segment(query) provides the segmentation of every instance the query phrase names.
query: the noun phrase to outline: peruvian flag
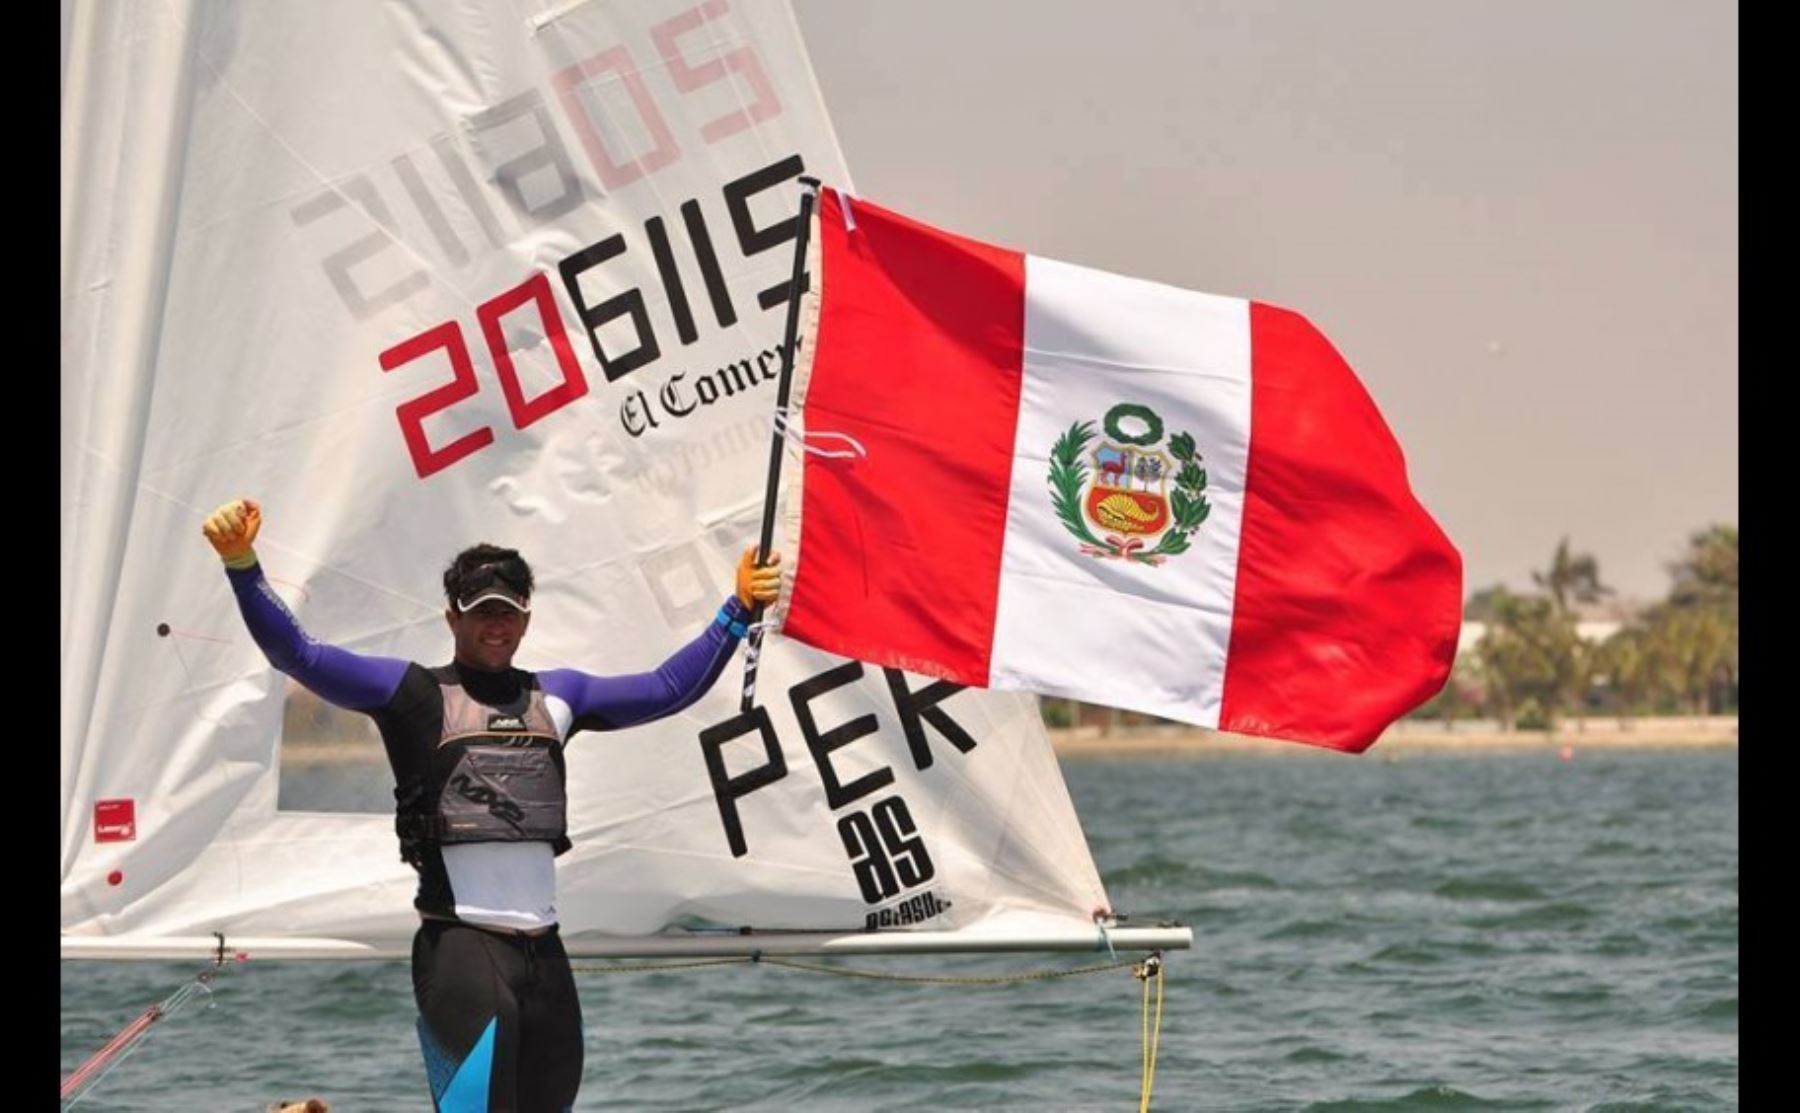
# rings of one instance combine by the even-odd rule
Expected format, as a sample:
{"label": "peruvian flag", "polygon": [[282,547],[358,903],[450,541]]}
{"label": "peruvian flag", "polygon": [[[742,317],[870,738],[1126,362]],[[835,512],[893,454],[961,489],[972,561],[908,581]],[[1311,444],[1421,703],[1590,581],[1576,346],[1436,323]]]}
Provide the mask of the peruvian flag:
{"label": "peruvian flag", "polygon": [[837,654],[980,687],[1021,689],[1145,712],[1212,728],[1360,752],[1391,722],[1441,689],[1452,663],[1460,623],[1461,557],[1410,490],[1401,450],[1363,386],[1329,342],[1300,315],[1253,301],[1203,294],[1023,254],[960,238],[826,188],[818,207],[788,425],[807,450],[783,474],[781,514],[792,582],[773,620],[787,636]]}

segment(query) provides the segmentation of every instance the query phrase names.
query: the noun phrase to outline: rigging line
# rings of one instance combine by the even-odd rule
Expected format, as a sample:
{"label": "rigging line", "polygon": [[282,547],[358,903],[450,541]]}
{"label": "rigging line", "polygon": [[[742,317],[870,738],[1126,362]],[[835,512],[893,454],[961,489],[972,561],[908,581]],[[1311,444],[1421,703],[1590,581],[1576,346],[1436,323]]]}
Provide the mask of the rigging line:
{"label": "rigging line", "polygon": [[[1164,964],[1161,952],[1154,952],[1141,962],[1125,961],[1058,970],[1035,971],[1003,975],[907,975],[855,969],[769,956],[757,951],[751,955],[702,960],[597,966],[585,964],[570,964],[574,972],[605,974],[664,972],[733,965],[768,965],[801,972],[918,985],[989,986],[1019,984],[1130,969],[1134,977],[1143,984],[1140,1102],[1140,1113],[1149,1113],[1159,1048],[1164,999]],[[1154,983],[1154,1009],[1152,1005],[1152,983]]]}
{"label": "rigging line", "polygon": [[[1164,986],[1161,953],[1156,952],[1134,967],[1134,976],[1143,982],[1142,1063],[1142,1075],[1140,1093],[1140,1113],[1148,1113],[1152,1094],[1161,1027]],[[1151,1019],[1151,982],[1155,982],[1155,1019],[1153,1027]]]}
{"label": "rigging line", "polygon": [[210,983],[222,965],[216,962],[212,967],[202,971],[158,1004],[152,1005],[126,1026],[62,1082],[60,1091],[61,1109],[68,1110],[84,1099],[106,1075],[138,1047],[143,1036],[155,1023],[172,1015],[198,993],[205,992],[210,1004],[211,992]]}
{"label": "rigging line", "polygon": [[807,972],[874,980],[918,984],[963,985],[967,986],[1015,984],[1087,975],[1134,967],[1135,963],[1127,962],[1102,964],[1059,970],[1030,971],[1018,974],[994,975],[904,975],[802,962],[797,960],[764,956],[761,961],[766,964]]}
{"label": "rigging line", "polygon": [[[186,679],[186,690],[193,691],[197,687],[192,670],[188,665],[182,652],[180,642],[172,639],[170,644]],[[162,635],[166,629],[171,634],[178,633],[166,624],[158,626],[158,633]],[[234,644],[223,639],[209,638],[205,640],[219,641],[229,644]]]}
{"label": "rigging line", "polygon": [[771,956],[758,952],[753,958],[744,956],[698,961],[600,966],[572,964],[572,970],[583,973],[622,973],[659,972],[728,965],[769,965],[807,973],[909,984],[956,985],[968,986],[1017,984],[1102,973],[1125,969],[1141,971],[1144,964],[1129,961],[1092,965],[1067,969],[1032,971],[1015,974],[987,975],[906,975],[804,962],[793,959]]}
{"label": "rigging line", "polygon": [[[175,628],[166,623],[160,623],[157,629],[159,636],[191,639],[227,645],[234,645],[238,644],[235,640]],[[190,673],[190,685],[192,680]]]}

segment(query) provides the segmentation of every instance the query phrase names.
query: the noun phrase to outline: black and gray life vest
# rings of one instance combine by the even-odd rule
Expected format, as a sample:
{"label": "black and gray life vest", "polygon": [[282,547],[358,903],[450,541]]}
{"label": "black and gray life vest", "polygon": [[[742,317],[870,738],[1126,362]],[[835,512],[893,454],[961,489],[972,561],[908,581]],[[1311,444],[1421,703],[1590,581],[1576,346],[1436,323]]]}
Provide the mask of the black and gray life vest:
{"label": "black and gray life vest", "polygon": [[541,689],[532,684],[511,706],[497,707],[480,703],[465,690],[453,668],[431,669],[443,699],[442,728],[424,778],[397,787],[396,829],[403,859],[418,866],[425,846],[498,841],[548,841],[558,856],[572,847],[566,833],[566,769],[561,741]]}

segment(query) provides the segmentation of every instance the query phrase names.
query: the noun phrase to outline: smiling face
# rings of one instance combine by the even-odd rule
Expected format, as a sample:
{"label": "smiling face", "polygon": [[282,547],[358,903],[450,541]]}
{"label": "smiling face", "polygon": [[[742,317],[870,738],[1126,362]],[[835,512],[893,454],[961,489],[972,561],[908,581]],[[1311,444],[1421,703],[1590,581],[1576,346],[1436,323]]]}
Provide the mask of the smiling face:
{"label": "smiling face", "polygon": [[454,608],[446,610],[445,616],[453,635],[455,647],[455,660],[460,664],[487,671],[503,671],[510,667],[531,617],[502,600],[490,599],[482,602],[466,613],[460,613]]}

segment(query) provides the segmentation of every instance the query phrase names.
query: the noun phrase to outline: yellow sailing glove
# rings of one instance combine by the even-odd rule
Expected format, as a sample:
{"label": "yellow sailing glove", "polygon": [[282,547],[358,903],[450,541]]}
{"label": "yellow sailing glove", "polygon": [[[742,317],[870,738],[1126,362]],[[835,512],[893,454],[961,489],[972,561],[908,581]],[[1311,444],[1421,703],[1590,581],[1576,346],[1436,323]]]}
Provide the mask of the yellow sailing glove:
{"label": "yellow sailing glove", "polygon": [[227,568],[241,570],[255,565],[258,560],[251,545],[260,529],[261,518],[259,505],[251,499],[238,499],[220,506],[207,517],[203,525],[203,533],[221,557]]}
{"label": "yellow sailing glove", "polygon": [[751,546],[744,551],[736,570],[736,597],[747,608],[772,605],[779,599],[781,583],[779,568],[780,554],[772,552],[766,562],[759,568],[755,563],[755,547]]}

